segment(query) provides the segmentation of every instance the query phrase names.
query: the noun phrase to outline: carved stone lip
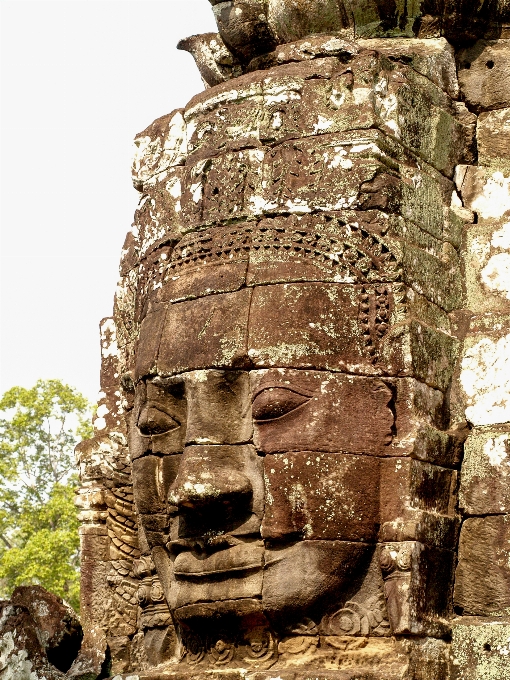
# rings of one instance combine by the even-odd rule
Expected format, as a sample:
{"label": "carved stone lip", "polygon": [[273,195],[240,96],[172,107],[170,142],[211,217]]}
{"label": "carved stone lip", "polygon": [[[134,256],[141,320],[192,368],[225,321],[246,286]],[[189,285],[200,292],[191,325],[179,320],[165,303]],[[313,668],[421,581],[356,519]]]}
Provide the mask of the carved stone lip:
{"label": "carved stone lip", "polygon": [[188,551],[181,552],[176,558],[174,564],[174,574],[177,578],[186,579],[208,578],[248,571],[261,570],[263,566],[264,546],[259,543],[241,543],[227,549],[217,551],[210,555],[204,556]]}

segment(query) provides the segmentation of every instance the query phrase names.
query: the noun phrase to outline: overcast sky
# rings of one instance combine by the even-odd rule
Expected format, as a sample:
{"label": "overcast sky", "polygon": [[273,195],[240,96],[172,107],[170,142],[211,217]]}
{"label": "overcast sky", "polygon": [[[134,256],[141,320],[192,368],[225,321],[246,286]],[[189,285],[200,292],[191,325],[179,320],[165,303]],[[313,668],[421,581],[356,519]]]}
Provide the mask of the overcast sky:
{"label": "overcast sky", "polygon": [[59,378],[74,386],[94,401],[99,388],[99,357],[98,320],[111,314],[120,251],[137,203],[137,192],[132,188],[130,176],[131,143],[134,135],[160,116],[184,104],[203,87],[191,55],[174,48],[180,38],[216,29],[208,0],[67,0],[51,1],[1,0],[1,314],[0,392],[14,385],[32,386],[38,378]]}

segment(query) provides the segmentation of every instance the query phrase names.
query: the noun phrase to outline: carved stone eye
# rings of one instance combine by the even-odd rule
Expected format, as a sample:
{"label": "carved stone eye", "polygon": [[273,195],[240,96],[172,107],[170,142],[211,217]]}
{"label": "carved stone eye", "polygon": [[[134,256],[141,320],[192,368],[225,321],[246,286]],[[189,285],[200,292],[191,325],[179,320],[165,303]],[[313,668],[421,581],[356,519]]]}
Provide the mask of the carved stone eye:
{"label": "carved stone eye", "polygon": [[153,406],[142,408],[142,410],[138,419],[138,427],[142,435],[146,436],[162,434],[178,428],[180,424],[179,422],[166,413]]}
{"label": "carved stone eye", "polygon": [[295,409],[309,401],[310,397],[284,387],[271,387],[263,390],[255,397],[252,407],[253,418],[258,421],[266,421],[279,418],[295,410]]}

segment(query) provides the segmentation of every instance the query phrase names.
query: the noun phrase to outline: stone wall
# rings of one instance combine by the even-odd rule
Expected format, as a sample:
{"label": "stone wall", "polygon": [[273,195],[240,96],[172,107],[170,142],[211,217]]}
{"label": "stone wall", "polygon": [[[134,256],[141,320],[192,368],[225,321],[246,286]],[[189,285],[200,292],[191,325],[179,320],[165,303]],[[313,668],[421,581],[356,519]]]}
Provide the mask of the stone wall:
{"label": "stone wall", "polygon": [[477,114],[478,164],[456,167],[455,181],[459,198],[459,212],[466,221],[463,248],[463,263],[466,309],[459,318],[459,328],[465,336],[454,399],[460,416],[463,412],[472,429],[465,445],[459,494],[459,508],[463,517],[455,582],[454,604],[459,615],[453,626],[453,678],[468,680],[484,677],[503,677],[510,672],[510,627],[510,547],[509,518],[510,424],[510,65],[510,39],[480,41],[458,53],[459,80],[462,94],[469,109]]}

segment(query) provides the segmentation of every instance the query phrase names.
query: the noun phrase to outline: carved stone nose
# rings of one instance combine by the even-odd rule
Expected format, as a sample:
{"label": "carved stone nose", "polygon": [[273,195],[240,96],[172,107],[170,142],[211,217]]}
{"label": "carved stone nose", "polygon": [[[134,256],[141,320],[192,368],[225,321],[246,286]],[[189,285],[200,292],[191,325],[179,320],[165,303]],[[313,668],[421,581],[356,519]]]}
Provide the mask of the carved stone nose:
{"label": "carved stone nose", "polygon": [[188,408],[187,416],[186,437],[186,445],[230,445],[241,444],[251,439],[253,430],[251,414],[251,405],[249,375],[246,371],[224,371],[209,369],[189,372],[186,378],[186,392]]}
{"label": "carved stone nose", "polygon": [[201,510],[211,506],[229,506],[233,508],[237,506],[245,507],[251,500],[253,493],[252,485],[249,478],[243,471],[245,454],[242,446],[206,446],[190,446],[185,449],[177,476],[169,492],[169,503],[178,507]]}

